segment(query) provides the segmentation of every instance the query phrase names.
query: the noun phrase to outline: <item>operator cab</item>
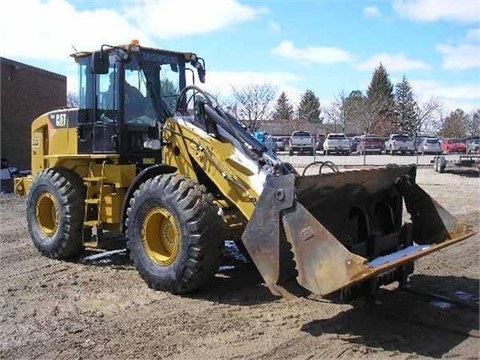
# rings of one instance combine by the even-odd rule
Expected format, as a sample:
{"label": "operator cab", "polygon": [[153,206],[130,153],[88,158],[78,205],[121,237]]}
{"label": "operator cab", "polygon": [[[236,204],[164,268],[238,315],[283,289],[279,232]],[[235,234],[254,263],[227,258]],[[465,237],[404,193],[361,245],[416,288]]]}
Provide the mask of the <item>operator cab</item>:
{"label": "operator cab", "polygon": [[100,51],[72,55],[78,64],[79,77],[78,148],[79,154],[119,154],[119,163],[124,164],[135,164],[141,168],[161,162],[160,128],[167,118],[173,116],[180,91],[186,86],[186,66],[190,64],[197,68],[200,81],[204,80],[205,73],[203,60],[197,58],[195,54],[169,51],[143,47],[134,42],[125,46],[115,46],[103,45]]}

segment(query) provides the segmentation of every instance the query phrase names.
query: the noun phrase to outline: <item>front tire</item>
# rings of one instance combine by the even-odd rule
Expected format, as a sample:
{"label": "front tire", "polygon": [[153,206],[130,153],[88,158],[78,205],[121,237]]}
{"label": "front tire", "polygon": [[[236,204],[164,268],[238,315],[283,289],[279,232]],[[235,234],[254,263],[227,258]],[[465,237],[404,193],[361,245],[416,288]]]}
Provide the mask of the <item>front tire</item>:
{"label": "front tire", "polygon": [[204,187],[181,175],[166,174],[147,180],[135,193],[130,202],[130,206],[127,212],[127,235],[131,258],[140,275],[150,287],[156,290],[165,290],[175,293],[186,293],[196,290],[213,278],[218,268],[222,253],[224,241],[224,227],[222,218],[218,213],[218,208],[214,205],[212,196],[207,194]]}
{"label": "front tire", "polygon": [[34,244],[41,253],[51,258],[59,259],[64,258],[72,258],[78,256],[83,250],[82,233],[85,208],[85,187],[79,176],[72,171],[62,168],[52,168],[41,171],[33,182],[27,198],[27,214],[28,228]]}

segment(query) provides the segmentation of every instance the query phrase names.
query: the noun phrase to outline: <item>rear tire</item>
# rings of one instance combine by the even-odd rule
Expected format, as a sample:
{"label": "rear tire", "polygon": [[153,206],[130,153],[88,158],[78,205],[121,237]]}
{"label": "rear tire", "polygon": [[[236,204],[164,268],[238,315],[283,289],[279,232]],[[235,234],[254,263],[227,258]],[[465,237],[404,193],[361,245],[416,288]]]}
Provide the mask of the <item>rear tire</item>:
{"label": "rear tire", "polygon": [[222,218],[218,213],[218,207],[214,205],[212,196],[207,194],[204,187],[181,175],[166,174],[147,180],[135,193],[130,202],[130,206],[127,212],[127,235],[131,258],[140,275],[150,287],[156,290],[165,290],[175,293],[186,293],[196,290],[213,278],[218,268],[222,253],[224,241],[224,227]]}
{"label": "rear tire", "polygon": [[46,256],[57,259],[66,258],[72,258],[80,255],[83,250],[82,233],[85,208],[85,187],[80,177],[72,171],[62,168],[52,168],[41,171],[33,182],[27,198],[27,214],[28,228],[34,244],[39,251]]}

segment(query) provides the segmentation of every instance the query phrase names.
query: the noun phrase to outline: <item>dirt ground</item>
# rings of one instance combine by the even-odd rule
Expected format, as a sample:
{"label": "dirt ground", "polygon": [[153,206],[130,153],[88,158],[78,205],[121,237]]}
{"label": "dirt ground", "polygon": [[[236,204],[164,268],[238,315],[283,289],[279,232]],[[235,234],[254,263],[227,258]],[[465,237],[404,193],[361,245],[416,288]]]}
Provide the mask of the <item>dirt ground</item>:
{"label": "dirt ground", "polygon": [[[156,358],[175,359],[353,359],[399,359],[444,358],[478,359],[480,352],[478,308],[461,307],[390,287],[379,291],[376,304],[367,305],[358,300],[355,306],[330,303],[316,296],[287,300],[271,296],[252,264],[224,266],[212,283],[194,295],[183,297],[150,290],[124,255],[120,253],[110,259],[70,262],[51,260],[40,255],[31,242],[25,220],[25,199],[10,195],[1,195],[0,260],[2,267],[0,287],[0,359],[152,359]],[[418,261],[410,283],[412,288],[472,302],[478,301],[480,268],[480,235],[438,252]],[[462,174],[437,174],[430,168],[421,168],[418,175],[419,184],[453,214],[480,230],[480,178]],[[232,259],[227,257],[225,265],[232,265]]]}

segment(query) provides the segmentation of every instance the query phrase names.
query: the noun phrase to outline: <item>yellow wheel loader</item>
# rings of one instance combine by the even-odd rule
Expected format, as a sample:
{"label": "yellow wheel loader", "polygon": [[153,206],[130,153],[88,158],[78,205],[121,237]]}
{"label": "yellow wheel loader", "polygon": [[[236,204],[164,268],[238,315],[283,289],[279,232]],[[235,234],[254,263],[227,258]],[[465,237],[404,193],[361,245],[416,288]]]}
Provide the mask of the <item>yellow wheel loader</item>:
{"label": "yellow wheel loader", "polygon": [[[381,285],[398,281],[402,284],[412,272],[414,260],[469,237],[475,233],[474,229],[456,220],[415,183],[416,166],[390,166],[380,169],[327,173],[302,177],[290,164],[281,161],[246,131],[232,115],[221,108],[210,95],[194,85],[187,86],[187,79],[205,81],[205,62],[193,53],[175,52],[145,47],[134,42],[120,46],[102,45],[98,51],[76,53],[72,55],[78,66],[79,108],[53,110],[33,120],[31,132],[32,175],[15,180],[15,193],[27,196],[28,228],[35,245],[42,254],[52,258],[76,258],[87,247],[102,247],[102,234],[125,234],[131,258],[140,275],[151,288],[178,293],[193,292],[211,279],[217,271],[226,239],[233,239],[246,250],[273,294],[287,296],[292,290],[291,284],[324,296],[331,294],[356,295],[370,294]],[[403,203],[411,217],[406,221],[402,220]]]}

